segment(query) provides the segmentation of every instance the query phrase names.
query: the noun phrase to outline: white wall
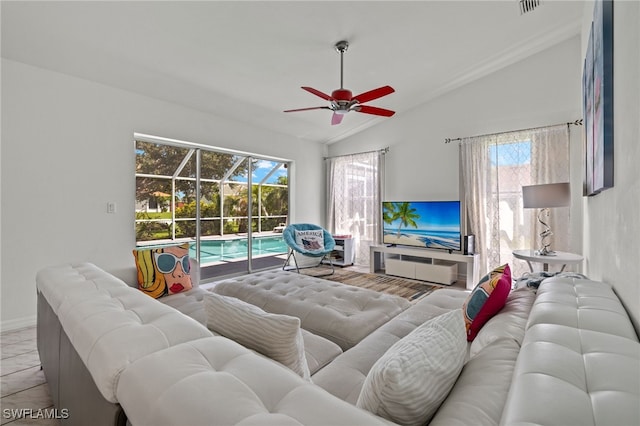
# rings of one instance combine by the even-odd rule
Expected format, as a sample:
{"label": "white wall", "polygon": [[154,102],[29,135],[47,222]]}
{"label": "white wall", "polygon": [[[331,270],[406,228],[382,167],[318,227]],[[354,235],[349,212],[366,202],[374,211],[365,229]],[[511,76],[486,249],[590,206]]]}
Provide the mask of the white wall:
{"label": "white wall", "polygon": [[[444,139],[479,135],[570,122],[581,117],[581,75],[580,38],[577,36],[442,96],[409,112],[400,112],[378,125],[345,141],[331,145],[329,149],[330,156],[377,149],[389,145],[390,151],[386,157],[385,199],[459,199],[458,142],[445,144]],[[581,252],[582,239],[581,196],[581,127],[571,126],[571,171],[573,191],[572,238],[572,251]]]}
{"label": "white wall", "polygon": [[[133,221],[135,192],[133,134],[138,132],[294,160],[292,190],[295,203],[292,207],[293,219],[321,223],[324,210],[324,196],[301,197],[313,188],[313,194],[324,194],[323,145],[311,143],[121,90],[65,75],[2,59],[2,125],[1,192],[2,216],[1,329],[14,328],[34,323],[36,312],[35,274],[44,266],[73,261],[90,261],[105,269],[121,269],[134,265],[131,250],[135,244]],[[117,202],[117,214],[106,214],[107,201]]]}
{"label": "white wall", "polygon": [[[615,1],[614,6],[614,187],[584,200],[585,211],[584,220],[584,253],[587,258],[587,272],[590,277],[610,283],[625,304],[634,321],[636,331],[640,331],[640,173],[640,26],[640,3],[636,1]],[[593,3],[586,5],[582,37],[582,52],[586,51],[593,11]]]}

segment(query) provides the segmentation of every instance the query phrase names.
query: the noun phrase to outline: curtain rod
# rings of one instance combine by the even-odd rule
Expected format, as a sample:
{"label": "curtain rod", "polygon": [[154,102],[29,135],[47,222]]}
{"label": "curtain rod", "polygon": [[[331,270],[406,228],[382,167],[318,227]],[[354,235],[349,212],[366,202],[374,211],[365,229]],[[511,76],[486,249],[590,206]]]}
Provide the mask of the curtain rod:
{"label": "curtain rod", "polygon": [[[521,131],[535,130],[550,127],[552,127],[564,124],[569,125],[574,125],[579,126],[583,124],[583,119],[581,118],[571,122],[562,123],[555,125],[543,126],[511,131],[499,132],[487,134],[468,137],[466,138],[476,137],[480,137],[498,135],[504,133],[516,132]],[[445,144],[455,141],[460,141],[464,138],[446,138],[444,141]]]}
{"label": "curtain rod", "polygon": [[383,154],[385,154],[389,152],[389,147],[385,147],[385,148],[363,152],[348,154],[335,156],[329,157],[323,157],[324,160],[341,157],[353,155],[366,154],[375,152],[379,152]]}

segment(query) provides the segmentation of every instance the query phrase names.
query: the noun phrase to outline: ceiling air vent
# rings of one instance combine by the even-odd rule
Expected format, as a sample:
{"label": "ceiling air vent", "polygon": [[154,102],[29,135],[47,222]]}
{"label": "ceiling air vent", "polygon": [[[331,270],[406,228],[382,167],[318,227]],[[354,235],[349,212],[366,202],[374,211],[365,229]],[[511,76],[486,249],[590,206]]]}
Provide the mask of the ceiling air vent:
{"label": "ceiling air vent", "polygon": [[524,14],[532,11],[541,4],[541,0],[519,0],[521,14]]}

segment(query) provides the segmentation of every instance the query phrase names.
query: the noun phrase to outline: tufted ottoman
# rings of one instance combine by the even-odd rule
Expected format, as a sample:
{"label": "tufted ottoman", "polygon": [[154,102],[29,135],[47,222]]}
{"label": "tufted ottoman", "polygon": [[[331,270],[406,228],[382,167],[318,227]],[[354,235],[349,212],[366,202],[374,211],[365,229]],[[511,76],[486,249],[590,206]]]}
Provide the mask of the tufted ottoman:
{"label": "tufted ottoman", "polygon": [[270,270],[221,281],[211,290],[222,295],[235,297],[257,306],[268,312],[288,315],[300,318],[302,328],[336,343],[344,350],[351,348],[376,329],[409,307],[410,303],[402,298],[366,289],[281,270]]}

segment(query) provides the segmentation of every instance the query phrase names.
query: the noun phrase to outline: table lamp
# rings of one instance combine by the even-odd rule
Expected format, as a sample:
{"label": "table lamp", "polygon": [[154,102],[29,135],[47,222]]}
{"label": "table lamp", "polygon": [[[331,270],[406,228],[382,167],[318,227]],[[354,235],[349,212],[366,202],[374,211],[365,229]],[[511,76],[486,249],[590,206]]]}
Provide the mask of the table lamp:
{"label": "table lamp", "polygon": [[548,219],[543,220],[543,218],[548,218],[550,214],[549,208],[564,207],[570,205],[570,187],[569,183],[554,183],[552,184],[545,184],[526,186],[522,186],[523,194],[523,208],[537,208],[541,209],[537,216],[538,220],[543,226],[543,230],[540,234],[540,239],[541,249],[535,254],[543,256],[552,256],[556,253],[550,249],[550,238],[553,234],[548,224]]}

